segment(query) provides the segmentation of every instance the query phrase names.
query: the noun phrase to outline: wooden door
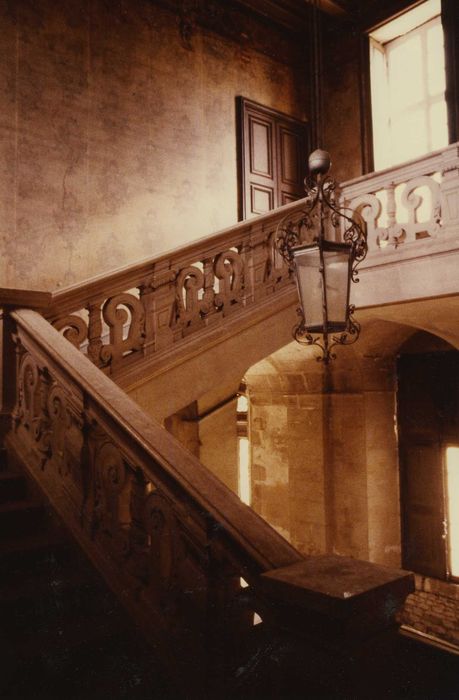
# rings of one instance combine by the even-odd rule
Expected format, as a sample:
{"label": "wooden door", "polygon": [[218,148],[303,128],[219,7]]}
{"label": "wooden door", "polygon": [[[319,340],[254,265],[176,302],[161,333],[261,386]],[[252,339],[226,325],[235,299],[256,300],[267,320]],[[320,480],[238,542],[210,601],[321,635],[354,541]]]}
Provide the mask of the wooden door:
{"label": "wooden door", "polygon": [[243,98],[238,98],[238,108],[239,218],[244,219],[266,212],[304,196],[304,181],[308,151],[307,124]]}

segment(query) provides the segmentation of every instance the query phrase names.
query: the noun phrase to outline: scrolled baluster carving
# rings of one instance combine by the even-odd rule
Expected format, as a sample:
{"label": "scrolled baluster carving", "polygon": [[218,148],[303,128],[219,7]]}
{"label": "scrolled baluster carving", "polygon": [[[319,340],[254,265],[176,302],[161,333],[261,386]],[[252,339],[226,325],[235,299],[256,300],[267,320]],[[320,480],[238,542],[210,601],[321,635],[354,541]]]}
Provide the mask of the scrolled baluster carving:
{"label": "scrolled baluster carving", "polygon": [[88,336],[88,326],[82,317],[72,314],[62,318],[59,318],[51,324],[59,331],[62,331],[65,338],[78,349],[80,349],[81,345],[85,342]]}
{"label": "scrolled baluster carving", "polygon": [[148,580],[148,556],[149,536],[146,530],[144,522],[144,510],[145,502],[152,485],[147,480],[141,468],[135,468],[132,473],[130,497],[130,513],[129,546],[130,554],[127,565],[131,574],[140,581],[143,586],[147,584]]}
{"label": "scrolled baluster carving", "polygon": [[41,468],[43,468],[50,454],[50,437],[49,416],[46,408],[50,379],[46,369],[40,367],[32,356],[28,353],[24,353],[20,359],[18,378],[17,401],[13,416],[16,431],[23,430],[24,439],[33,452],[38,456]]}
{"label": "scrolled baluster carving", "polygon": [[387,231],[383,228],[378,226],[378,220],[381,214],[382,208],[380,200],[373,194],[368,193],[355,198],[348,203],[347,208],[359,215],[360,215],[366,226],[368,249],[371,250],[381,247],[381,241],[387,240]]}
{"label": "scrolled baluster carving", "polygon": [[[145,500],[144,511],[144,525],[148,538],[148,586],[152,595],[162,604],[166,603],[166,596],[170,596],[171,591],[174,586],[181,549],[176,519],[170,502],[163,496],[161,492],[156,490],[150,493]],[[167,603],[170,608],[173,604],[172,598],[168,597]]]}
{"label": "scrolled baluster carving", "polygon": [[95,302],[91,302],[87,305],[88,317],[88,357],[94,364],[99,365],[100,363],[100,354],[103,343],[102,340],[102,331],[101,308],[100,303]]}
{"label": "scrolled baluster carving", "polygon": [[215,309],[214,300],[215,302],[215,278],[212,258],[207,258],[203,260],[203,271],[204,283],[203,281],[204,291],[201,302],[200,311],[201,315],[207,315]]}
{"label": "scrolled baluster carving", "polygon": [[[413,241],[417,239],[420,234],[426,234],[431,237],[436,237],[440,231],[441,225],[441,193],[440,186],[432,177],[426,176],[419,176],[407,182],[401,196],[401,204],[408,210],[407,240]],[[423,197],[416,193],[416,189],[426,187],[430,190],[431,198],[431,209],[428,221],[424,222],[418,222],[418,210],[423,202]]]}
{"label": "scrolled baluster carving", "polygon": [[94,459],[95,484],[96,490],[94,507],[93,524],[95,529],[105,540],[115,557],[126,557],[129,551],[129,542],[130,504],[131,472],[118,448],[112,443],[107,441],[98,446]]}
{"label": "scrolled baluster carving", "polygon": [[[106,301],[103,308],[103,317],[110,330],[110,343],[101,347],[100,358],[104,364],[115,363],[121,359],[126,353],[141,349],[145,341],[145,316],[142,302],[136,297],[127,293],[122,293],[111,298]],[[126,325],[129,320],[126,338]],[[129,310],[130,318],[127,309]]]}
{"label": "scrolled baluster carving", "polygon": [[219,281],[219,291],[215,298],[215,303],[217,307],[225,307],[226,309],[241,299],[243,283],[243,260],[238,252],[232,250],[228,250],[216,256],[214,264],[214,268],[215,274]]}
{"label": "scrolled baluster carving", "polygon": [[188,325],[193,322],[201,319],[201,300],[199,297],[199,292],[204,286],[204,274],[200,269],[194,266],[190,266],[181,270],[177,276],[176,285],[176,298],[177,318],[180,323]]}
{"label": "scrolled baluster carving", "polygon": [[56,468],[59,475],[63,477],[71,476],[72,482],[78,487],[80,493],[78,500],[81,500],[82,492],[81,458],[83,446],[83,431],[84,423],[82,414],[72,407],[67,394],[59,384],[54,383],[51,387],[47,397],[47,409],[50,421],[50,448],[52,461]]}

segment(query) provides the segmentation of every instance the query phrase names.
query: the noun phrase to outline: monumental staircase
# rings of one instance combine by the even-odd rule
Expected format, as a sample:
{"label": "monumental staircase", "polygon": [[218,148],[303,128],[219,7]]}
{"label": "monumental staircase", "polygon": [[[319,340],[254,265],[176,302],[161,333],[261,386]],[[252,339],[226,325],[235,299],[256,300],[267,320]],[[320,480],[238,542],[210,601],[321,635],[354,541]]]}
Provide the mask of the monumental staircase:
{"label": "monumental staircase", "polygon": [[[171,411],[186,405],[227,371],[242,375],[244,369],[287,342],[295,317],[296,291],[288,269],[275,249],[278,228],[302,213],[302,200],[174,251],[57,292],[1,289],[2,327],[2,467],[0,483],[4,584],[2,606],[8,613],[6,646],[13,660],[24,654],[33,669],[39,645],[60,648],[52,633],[28,647],[18,633],[27,617],[28,634],[34,638],[33,619],[39,628],[34,590],[45,587],[37,607],[48,605],[52,581],[65,582],[65,616],[78,603],[85,612],[76,614],[64,647],[74,659],[86,648],[104,649],[121,663],[106,671],[108,688],[129,686],[133,676],[156,680],[156,694],[135,695],[133,688],[122,697],[304,697],[384,697],[406,677],[396,631],[396,614],[413,586],[412,574],[336,555],[304,557],[221,482],[156,421],[124,392],[151,377],[172,377],[174,371],[191,372],[194,380],[173,385]],[[424,159],[342,185],[342,202],[360,211],[368,229],[369,249],[355,301],[358,307],[459,292],[453,269],[459,255],[458,144]],[[20,664],[8,677],[10,697],[21,697]],[[429,270],[429,284],[403,274],[414,263]],[[100,623],[100,610],[112,610],[113,630]],[[122,664],[137,670],[124,681],[119,674]],[[247,352],[231,354],[231,348],[242,338]],[[227,362],[206,361],[220,352]]]}

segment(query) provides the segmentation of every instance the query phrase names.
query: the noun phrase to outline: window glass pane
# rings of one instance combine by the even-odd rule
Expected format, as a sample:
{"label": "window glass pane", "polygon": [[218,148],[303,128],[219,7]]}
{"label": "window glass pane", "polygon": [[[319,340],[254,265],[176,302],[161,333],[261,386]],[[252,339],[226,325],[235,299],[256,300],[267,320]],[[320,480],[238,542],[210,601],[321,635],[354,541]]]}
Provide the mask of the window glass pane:
{"label": "window glass pane", "polygon": [[443,147],[448,144],[447,110],[446,104],[443,100],[433,104],[430,108],[430,112],[429,116],[430,122],[430,149],[435,150]]}
{"label": "window glass pane", "polygon": [[393,118],[391,126],[392,142],[392,148],[395,162],[399,163],[419,156],[427,152],[429,148],[427,136],[426,119],[426,115],[424,110],[421,108],[417,110],[410,110]]}
{"label": "window glass pane", "polygon": [[348,283],[349,259],[350,251],[324,251],[324,257],[328,321],[331,324],[341,324],[345,326],[347,316],[348,296]]}
{"label": "window glass pane", "polygon": [[441,94],[445,91],[446,84],[444,56],[443,35],[440,18],[434,24],[427,29],[427,88],[429,96],[433,96]]}
{"label": "window glass pane", "polygon": [[394,46],[389,45],[387,49],[388,63],[388,75],[390,91],[391,112],[397,112],[402,111],[407,107],[423,100],[425,91],[422,78],[422,63],[421,38],[419,34],[402,39],[401,43],[396,42]]}
{"label": "window glass pane", "polygon": [[323,325],[323,278],[320,272],[320,256],[318,246],[312,246],[294,253],[294,257],[297,271],[297,280],[300,299],[305,319],[305,323],[308,328],[315,328]]}
{"label": "window glass pane", "polygon": [[[413,17],[412,29],[403,35],[389,32],[386,36],[387,42],[383,45],[377,41],[382,39],[381,28],[371,35],[371,64],[374,158],[375,169],[387,168],[444,147],[448,144],[447,109],[445,98],[445,69],[443,32],[440,16],[435,14],[439,8],[432,6],[427,13],[429,3],[422,3],[426,13],[424,23],[416,24]],[[409,28],[411,11],[404,14],[404,25]],[[383,26],[389,28],[392,22]]]}
{"label": "window glass pane", "polygon": [[376,170],[382,169],[390,165],[391,161],[390,156],[390,150],[387,146],[389,139],[389,113],[388,111],[389,103],[385,53],[381,46],[372,41],[370,47],[371,89],[372,112],[374,151],[374,165]]}

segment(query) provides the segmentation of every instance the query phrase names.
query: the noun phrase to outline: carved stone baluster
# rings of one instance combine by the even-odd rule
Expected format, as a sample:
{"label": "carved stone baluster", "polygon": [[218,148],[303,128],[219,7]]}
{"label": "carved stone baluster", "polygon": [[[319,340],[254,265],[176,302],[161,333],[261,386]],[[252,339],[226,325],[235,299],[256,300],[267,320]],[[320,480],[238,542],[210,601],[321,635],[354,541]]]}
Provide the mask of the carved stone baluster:
{"label": "carved stone baluster", "polygon": [[[419,237],[429,236],[434,237],[439,233],[441,216],[440,186],[432,177],[426,176],[419,176],[408,181],[405,186],[401,199],[402,206],[406,207],[408,214],[408,224],[405,226],[407,234],[407,241],[414,241]],[[418,211],[425,198],[415,191],[420,188],[427,188],[430,190],[431,202],[431,209],[429,219],[424,222],[418,222]]]}
{"label": "carved stone baluster", "polygon": [[112,370],[116,367],[125,355],[142,348],[145,338],[144,323],[145,317],[144,310],[141,300],[129,293],[122,293],[114,296],[106,301],[103,307],[103,318],[109,327],[110,343],[101,349],[100,358],[106,364],[110,363]]}
{"label": "carved stone baluster", "polygon": [[246,306],[253,302],[255,297],[254,271],[253,267],[254,261],[254,251],[253,246],[247,238],[244,238],[239,248],[241,259],[243,263],[244,277],[244,285],[241,291],[241,303]]}
{"label": "carved stone baluster", "polygon": [[364,222],[366,227],[368,248],[369,252],[375,252],[381,245],[381,241],[388,241],[387,229],[378,226],[378,220],[381,213],[381,202],[374,194],[368,193],[354,198],[350,202],[346,202],[346,207],[360,215]]}
{"label": "carved stone baluster", "polygon": [[215,310],[215,277],[213,263],[213,259],[208,257],[203,260],[203,270],[204,282],[203,284],[204,290],[201,302],[200,312],[207,320]]}
{"label": "carved stone baluster", "polygon": [[454,147],[450,147],[443,155],[441,190],[441,209],[442,221],[445,233],[453,232],[457,233],[459,229],[459,148],[456,144]]}
{"label": "carved stone baluster", "polygon": [[87,338],[88,332],[88,328],[86,323],[83,318],[75,314],[72,314],[65,317],[61,317],[54,321],[52,325],[59,331],[62,331],[65,338],[70,342],[78,349],[80,349],[82,343],[84,343]]}
{"label": "carved stone baluster", "polygon": [[144,332],[145,336],[145,341],[142,347],[143,355],[149,354],[153,351],[154,331],[154,291],[149,280],[146,280],[138,286],[139,296],[140,301],[144,310],[145,320]]}
{"label": "carved stone baluster", "polygon": [[148,534],[145,528],[144,517],[145,502],[148,495],[149,482],[146,479],[143,472],[140,468],[134,470],[132,478],[130,500],[130,513],[131,519],[129,533],[129,542],[130,556],[128,565],[131,573],[144,584],[148,582]]}
{"label": "carved stone baluster", "polygon": [[[193,326],[202,325],[201,306],[200,292],[204,287],[204,274],[198,267],[190,265],[181,269],[177,277],[176,284],[176,298],[177,322],[181,329],[183,334],[186,334],[187,329]],[[216,297],[217,306],[219,305]]]}
{"label": "carved stone baluster", "polygon": [[170,268],[170,260],[167,260],[162,263],[155,264],[154,271],[150,283],[153,294],[151,298],[151,311],[147,312],[152,314],[152,332],[153,350],[158,351],[168,347],[174,342],[174,333],[175,287],[176,272]]}
{"label": "carved stone baluster", "polygon": [[396,184],[392,183],[385,188],[387,199],[387,222],[388,228],[392,227],[397,223],[396,216],[395,186]]}
{"label": "carved stone baluster", "polygon": [[[406,231],[397,221],[397,210],[395,194],[395,190],[396,188],[395,183],[390,183],[385,189],[387,196],[387,227],[384,240],[388,241],[389,244],[396,247],[405,240],[406,235]],[[381,237],[380,242],[383,240]]]}
{"label": "carved stone baluster", "polygon": [[243,261],[239,253],[232,250],[227,250],[216,256],[214,266],[215,274],[219,281],[219,291],[215,298],[216,307],[221,307],[225,316],[232,312],[237,303],[241,301],[243,285]]}
{"label": "carved stone baluster", "polygon": [[104,546],[108,548],[115,558],[125,557],[129,550],[129,540],[128,531],[130,520],[130,492],[132,480],[132,472],[117,446],[105,438],[101,445],[97,449],[95,455],[95,464],[97,492],[95,506],[97,529],[104,541]]}
{"label": "carved stone baluster", "polygon": [[100,302],[90,302],[86,308],[89,316],[88,323],[88,358],[96,365],[100,365],[100,354],[103,342],[102,341],[102,330],[101,307]]}

